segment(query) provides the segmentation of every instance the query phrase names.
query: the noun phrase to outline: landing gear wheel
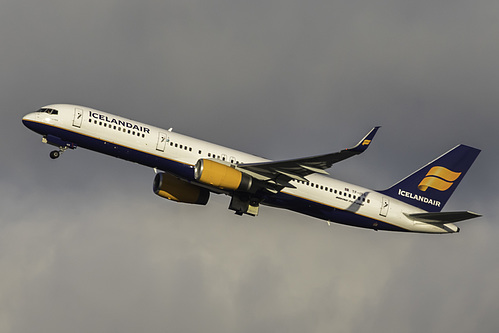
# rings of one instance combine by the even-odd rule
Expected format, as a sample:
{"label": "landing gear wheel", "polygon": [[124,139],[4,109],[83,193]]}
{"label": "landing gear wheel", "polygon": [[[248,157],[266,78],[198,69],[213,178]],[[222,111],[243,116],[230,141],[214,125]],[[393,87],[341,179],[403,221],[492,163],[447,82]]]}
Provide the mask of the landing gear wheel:
{"label": "landing gear wheel", "polygon": [[55,150],[51,152],[50,153],[50,158],[53,159],[57,159],[60,155],[60,151]]}

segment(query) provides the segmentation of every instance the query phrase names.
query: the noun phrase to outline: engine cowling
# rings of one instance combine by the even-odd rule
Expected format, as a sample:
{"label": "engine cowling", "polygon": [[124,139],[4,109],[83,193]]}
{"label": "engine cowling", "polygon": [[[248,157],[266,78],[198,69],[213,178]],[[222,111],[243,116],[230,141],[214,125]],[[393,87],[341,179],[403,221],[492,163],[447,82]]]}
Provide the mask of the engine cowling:
{"label": "engine cowling", "polygon": [[164,198],[178,202],[203,205],[206,205],[209,199],[210,194],[209,190],[200,187],[187,182],[169,174],[163,173],[159,173],[154,177],[153,190],[155,194]]}
{"label": "engine cowling", "polygon": [[230,166],[206,159],[201,159],[196,163],[194,172],[196,180],[202,183],[226,190],[249,191],[252,185],[253,180],[251,176],[241,172]]}

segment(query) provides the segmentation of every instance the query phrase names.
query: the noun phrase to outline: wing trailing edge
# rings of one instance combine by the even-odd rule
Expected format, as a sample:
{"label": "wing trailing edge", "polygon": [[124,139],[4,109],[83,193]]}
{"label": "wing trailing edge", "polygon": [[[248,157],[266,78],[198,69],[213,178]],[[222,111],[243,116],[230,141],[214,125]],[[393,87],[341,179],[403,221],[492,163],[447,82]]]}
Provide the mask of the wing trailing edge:
{"label": "wing trailing edge", "polygon": [[274,161],[259,163],[240,164],[236,168],[244,172],[250,172],[259,175],[268,179],[275,179],[279,176],[284,176],[283,182],[286,182],[292,179],[303,181],[308,181],[305,177],[313,173],[328,174],[325,170],[329,168],[334,164],[362,153],[368,148],[380,126],[376,126],[367,135],[363,137],[358,144],[351,148],[345,149],[338,152],[315,156],[295,159],[290,160]]}

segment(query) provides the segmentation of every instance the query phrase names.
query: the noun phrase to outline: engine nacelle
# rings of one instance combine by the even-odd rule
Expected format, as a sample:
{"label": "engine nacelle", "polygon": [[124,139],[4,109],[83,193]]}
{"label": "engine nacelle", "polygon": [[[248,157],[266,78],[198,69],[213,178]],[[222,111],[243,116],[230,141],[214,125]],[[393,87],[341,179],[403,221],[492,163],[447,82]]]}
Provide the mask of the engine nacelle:
{"label": "engine nacelle", "polygon": [[226,190],[249,191],[252,185],[253,180],[252,177],[229,166],[211,160],[201,159],[196,163],[194,172],[196,180],[202,183]]}
{"label": "engine nacelle", "polygon": [[164,198],[178,202],[203,205],[206,205],[209,199],[210,194],[209,190],[205,189],[182,180],[172,175],[164,173],[159,173],[154,177],[153,188],[154,193]]}

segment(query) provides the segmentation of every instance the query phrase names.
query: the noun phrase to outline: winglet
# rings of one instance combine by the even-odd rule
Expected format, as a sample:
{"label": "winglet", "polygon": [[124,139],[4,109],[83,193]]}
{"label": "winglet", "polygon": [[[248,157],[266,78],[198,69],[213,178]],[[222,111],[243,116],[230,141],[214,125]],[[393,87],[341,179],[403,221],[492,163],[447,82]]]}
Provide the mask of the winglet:
{"label": "winglet", "polygon": [[353,151],[360,154],[361,153],[365,151],[369,146],[375,135],[380,127],[381,126],[376,126],[355,146],[351,148],[347,149],[348,150]]}

